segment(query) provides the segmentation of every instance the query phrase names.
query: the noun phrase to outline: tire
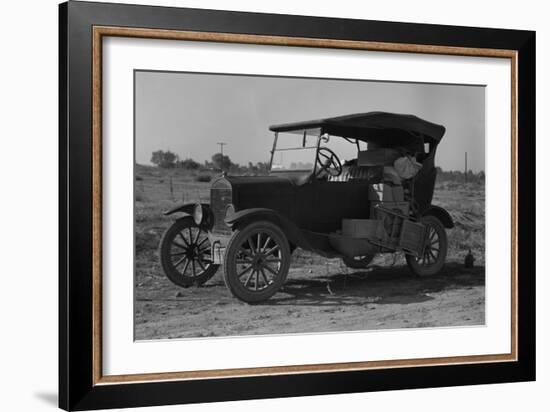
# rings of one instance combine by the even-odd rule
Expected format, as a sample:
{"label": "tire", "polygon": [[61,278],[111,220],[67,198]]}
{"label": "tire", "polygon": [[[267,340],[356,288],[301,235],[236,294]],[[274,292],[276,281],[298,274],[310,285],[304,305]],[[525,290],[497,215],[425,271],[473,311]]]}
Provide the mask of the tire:
{"label": "tire", "polygon": [[196,224],[191,216],[186,216],[175,221],[166,231],[162,237],[159,250],[161,266],[168,279],[178,286],[187,287],[194,285],[202,285],[212,277],[216,272],[219,266],[212,263],[210,242],[207,235],[207,229]]}
{"label": "tire", "polygon": [[227,246],[224,259],[224,280],[231,293],[240,300],[251,304],[265,301],[275,294],[285,282],[290,266],[291,255],[288,242],[284,233],[279,227],[269,221],[255,221],[235,230]]}
{"label": "tire", "polygon": [[367,255],[352,257],[344,257],[342,258],[343,262],[348,268],[357,269],[365,269],[370,263],[374,258],[376,256],[373,254],[369,254]]}
{"label": "tire", "polygon": [[412,255],[406,255],[406,260],[409,267],[414,274],[420,277],[434,276],[440,273],[444,266],[446,258],[448,245],[446,232],[444,227],[440,220],[433,216],[424,216],[418,221],[426,225],[427,229],[427,243],[422,256],[418,258]]}

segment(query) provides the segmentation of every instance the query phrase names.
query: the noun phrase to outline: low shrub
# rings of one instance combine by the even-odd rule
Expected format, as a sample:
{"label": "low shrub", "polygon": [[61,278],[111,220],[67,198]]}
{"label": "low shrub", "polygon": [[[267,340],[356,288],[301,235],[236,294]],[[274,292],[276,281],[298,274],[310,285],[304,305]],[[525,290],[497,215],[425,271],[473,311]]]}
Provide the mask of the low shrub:
{"label": "low shrub", "polygon": [[209,182],[212,180],[212,176],[210,174],[204,173],[199,173],[195,178],[196,181],[201,182]]}

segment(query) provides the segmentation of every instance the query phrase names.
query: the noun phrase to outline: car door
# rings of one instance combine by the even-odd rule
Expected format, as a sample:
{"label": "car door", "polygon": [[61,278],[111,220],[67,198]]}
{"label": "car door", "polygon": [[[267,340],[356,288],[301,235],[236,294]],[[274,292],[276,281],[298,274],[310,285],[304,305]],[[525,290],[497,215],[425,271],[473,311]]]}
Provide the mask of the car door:
{"label": "car door", "polygon": [[317,219],[316,214],[316,185],[313,179],[305,183],[297,187],[296,186],[292,211],[290,216],[293,223],[301,229],[306,230],[314,230]]}
{"label": "car door", "polygon": [[314,180],[312,184],[314,203],[311,210],[312,216],[312,224],[311,230],[323,233],[330,233],[341,229],[342,219],[347,218],[364,219],[368,218],[370,205],[368,193],[370,186],[367,181],[358,180],[343,182],[323,180]]}

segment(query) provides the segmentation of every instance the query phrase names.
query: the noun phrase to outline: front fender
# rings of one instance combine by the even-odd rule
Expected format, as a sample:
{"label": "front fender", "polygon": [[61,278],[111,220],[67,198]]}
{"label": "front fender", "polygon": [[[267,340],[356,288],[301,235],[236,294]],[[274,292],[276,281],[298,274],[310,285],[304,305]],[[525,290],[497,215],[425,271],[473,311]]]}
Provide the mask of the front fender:
{"label": "front fender", "polygon": [[433,216],[440,220],[444,227],[449,229],[454,227],[454,223],[452,218],[446,210],[439,206],[431,205],[422,213],[422,216],[426,216],[428,215]]}
{"label": "front fender", "polygon": [[279,212],[272,209],[264,208],[252,208],[239,211],[234,213],[230,216],[226,217],[225,223],[232,227],[252,221],[257,220],[267,220],[279,226],[291,243],[298,246],[304,247],[307,243],[300,229],[291,221]]}
{"label": "front fender", "polygon": [[[188,215],[192,215],[193,214],[193,210],[197,203],[185,203],[187,204],[179,205],[177,206],[164,212],[163,214],[167,216],[170,215],[177,213],[184,213]],[[202,206],[207,210],[209,210],[209,204],[201,203]]]}
{"label": "front fender", "polygon": [[[193,211],[197,203],[188,203],[181,205],[177,206],[163,213],[167,216],[177,213],[182,213],[185,215],[193,216]],[[200,226],[207,230],[211,230],[213,223],[213,215],[210,208],[209,204],[201,203],[201,205],[203,208],[203,213],[205,217]]]}

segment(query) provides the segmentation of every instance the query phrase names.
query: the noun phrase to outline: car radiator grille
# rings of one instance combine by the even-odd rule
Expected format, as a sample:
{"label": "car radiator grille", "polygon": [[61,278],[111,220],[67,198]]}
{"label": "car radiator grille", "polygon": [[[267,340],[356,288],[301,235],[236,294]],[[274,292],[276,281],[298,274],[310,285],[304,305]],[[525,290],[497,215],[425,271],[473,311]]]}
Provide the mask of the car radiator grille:
{"label": "car radiator grille", "polygon": [[214,220],[213,231],[220,233],[230,233],[231,230],[224,222],[225,215],[227,206],[232,202],[232,190],[229,188],[211,188],[211,195],[210,206],[213,213]]}

